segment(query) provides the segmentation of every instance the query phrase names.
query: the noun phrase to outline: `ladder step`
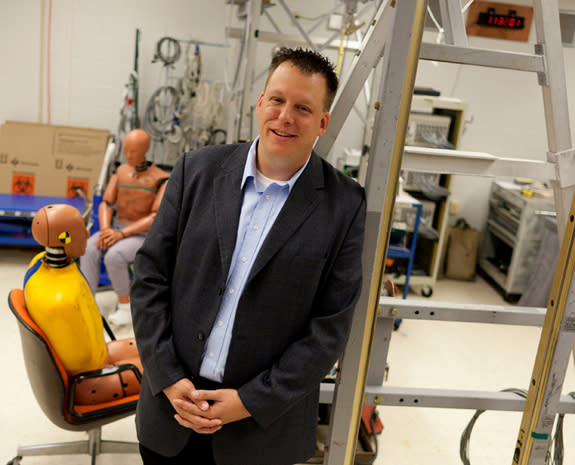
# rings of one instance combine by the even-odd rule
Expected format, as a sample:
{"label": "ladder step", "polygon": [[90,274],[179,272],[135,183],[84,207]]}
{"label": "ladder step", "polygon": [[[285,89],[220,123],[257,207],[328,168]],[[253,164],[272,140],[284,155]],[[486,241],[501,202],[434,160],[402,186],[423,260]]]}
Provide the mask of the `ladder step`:
{"label": "ladder step", "polygon": [[557,180],[556,165],[547,161],[500,157],[489,153],[446,149],[442,149],[413,146],[405,146],[402,168],[409,171],[415,171],[448,174],[455,174],[493,177],[498,176],[523,177],[539,179]]}
{"label": "ladder step", "polygon": [[[523,411],[526,399],[512,392],[468,390],[422,388],[417,388],[386,386],[373,386],[367,385],[365,392],[365,403],[370,404],[394,406],[404,406],[434,408],[446,408],[503,411]],[[575,400],[566,394],[559,399],[558,413],[575,413]],[[329,404],[333,401],[334,384],[321,383],[320,402]]]}
{"label": "ladder step", "polygon": [[420,59],[442,62],[446,62],[497,68],[540,73],[546,73],[544,55],[492,50],[457,46],[445,44],[437,44],[422,42],[420,52]]}
{"label": "ladder step", "polygon": [[452,321],[495,324],[525,326],[543,326],[546,309],[541,307],[529,307],[498,305],[483,305],[442,302],[405,300],[389,297],[381,297],[379,305],[380,313],[379,318],[396,318],[443,321]]}

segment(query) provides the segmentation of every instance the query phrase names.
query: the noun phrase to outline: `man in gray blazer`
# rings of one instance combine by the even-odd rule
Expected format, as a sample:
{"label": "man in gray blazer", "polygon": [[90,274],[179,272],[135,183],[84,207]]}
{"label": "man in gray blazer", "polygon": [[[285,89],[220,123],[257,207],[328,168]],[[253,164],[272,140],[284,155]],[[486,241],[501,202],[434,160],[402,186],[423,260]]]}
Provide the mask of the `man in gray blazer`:
{"label": "man in gray blazer", "polygon": [[330,107],[338,87],[332,64],[322,56],[309,50],[283,48],[273,57],[264,90],[257,102],[259,137],[252,143],[207,147],[181,156],[174,167],[160,209],[135,262],[136,275],[131,294],[133,324],[144,371],[136,422],[143,464],[287,465],[306,460],[315,453],[319,385],[342,352],[349,334],[353,310],[361,289],[361,257],[365,216],[364,189],[312,152],[314,141],[328,129]]}

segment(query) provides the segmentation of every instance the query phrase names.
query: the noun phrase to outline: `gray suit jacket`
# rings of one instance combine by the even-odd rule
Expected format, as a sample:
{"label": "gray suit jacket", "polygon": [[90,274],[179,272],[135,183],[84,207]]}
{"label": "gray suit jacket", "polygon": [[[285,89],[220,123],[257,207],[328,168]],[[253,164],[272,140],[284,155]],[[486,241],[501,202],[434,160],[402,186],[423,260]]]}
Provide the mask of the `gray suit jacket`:
{"label": "gray suit jacket", "polygon": [[[217,465],[280,465],[304,461],[315,452],[319,384],[342,352],[349,333],[353,310],[361,289],[361,257],[365,216],[365,197],[362,187],[313,153],[310,162],[296,183],[259,253],[238,305],[223,383],[224,387],[235,388],[252,417],[226,425],[212,437]],[[131,294],[134,329],[144,369],[144,376],[136,420],[139,441],[164,456],[176,455],[184,446],[194,431],[179,426],[173,418],[174,411],[162,390],[183,377],[194,380],[198,375],[206,341],[218,312],[234,248],[242,200],[240,185],[249,144],[208,147],[183,155],[175,165],[159,211],[135,262],[136,275]]]}

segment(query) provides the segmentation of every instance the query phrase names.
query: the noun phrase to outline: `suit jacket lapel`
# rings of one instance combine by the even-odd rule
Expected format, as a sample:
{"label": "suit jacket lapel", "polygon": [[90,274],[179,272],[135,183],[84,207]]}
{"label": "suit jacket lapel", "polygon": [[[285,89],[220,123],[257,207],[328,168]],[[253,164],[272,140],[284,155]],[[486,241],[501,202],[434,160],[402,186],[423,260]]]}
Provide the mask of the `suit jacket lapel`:
{"label": "suit jacket lapel", "polygon": [[266,239],[251,270],[249,279],[256,275],[275,254],[280,249],[313,211],[320,200],[320,190],[324,185],[321,160],[316,154],[312,152],[310,162],[295,184]]}
{"label": "suit jacket lapel", "polygon": [[220,175],[216,176],[213,183],[214,193],[214,200],[216,223],[216,230],[221,256],[222,266],[226,273],[228,272],[232,257],[235,245],[239,220],[243,198],[243,192],[241,189],[241,182],[248,151],[251,144],[244,144],[231,154],[222,165],[222,171]]}

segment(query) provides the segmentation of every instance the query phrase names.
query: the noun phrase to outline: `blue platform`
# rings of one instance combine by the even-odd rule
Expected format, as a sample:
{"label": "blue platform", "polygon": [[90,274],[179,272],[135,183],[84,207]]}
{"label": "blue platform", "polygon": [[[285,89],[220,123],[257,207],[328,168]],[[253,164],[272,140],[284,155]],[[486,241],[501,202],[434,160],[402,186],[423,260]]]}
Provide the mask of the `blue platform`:
{"label": "blue platform", "polygon": [[31,233],[31,225],[32,219],[38,210],[47,205],[56,204],[68,204],[74,206],[83,214],[85,201],[81,198],[49,196],[42,196],[22,194],[0,194],[0,245],[38,246]]}

